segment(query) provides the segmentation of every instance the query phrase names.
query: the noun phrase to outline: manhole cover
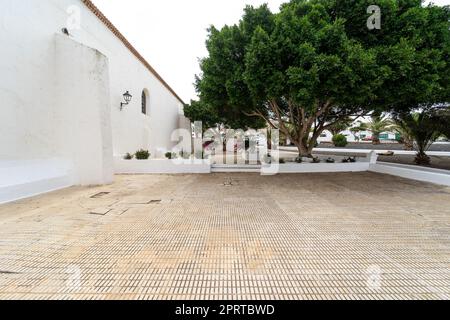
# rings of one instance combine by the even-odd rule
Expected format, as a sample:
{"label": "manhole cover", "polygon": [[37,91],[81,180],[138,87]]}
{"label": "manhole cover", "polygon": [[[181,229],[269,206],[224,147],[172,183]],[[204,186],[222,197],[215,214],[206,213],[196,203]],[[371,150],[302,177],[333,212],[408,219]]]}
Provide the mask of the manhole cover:
{"label": "manhole cover", "polygon": [[225,181],[224,180],[223,186],[230,187],[236,186],[240,184],[239,183],[237,180],[232,180],[234,179],[230,178]]}
{"label": "manhole cover", "polygon": [[92,196],[91,195],[91,199],[95,199],[100,198],[109,194],[111,193],[109,192],[101,192],[96,194]]}
{"label": "manhole cover", "polygon": [[0,274],[9,275],[16,275],[20,273],[8,271],[4,271],[0,270]]}
{"label": "manhole cover", "polygon": [[113,210],[109,208],[97,208],[99,209],[95,209],[90,212],[91,215],[97,215],[104,216],[109,213],[109,212]]}

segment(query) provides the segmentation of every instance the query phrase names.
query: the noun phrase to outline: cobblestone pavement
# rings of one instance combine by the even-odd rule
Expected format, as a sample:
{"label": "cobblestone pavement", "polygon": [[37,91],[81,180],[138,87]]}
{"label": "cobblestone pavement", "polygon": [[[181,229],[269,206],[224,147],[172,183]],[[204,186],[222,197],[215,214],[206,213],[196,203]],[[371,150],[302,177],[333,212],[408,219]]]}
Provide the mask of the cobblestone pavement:
{"label": "cobblestone pavement", "polygon": [[450,299],[450,188],[427,184],[371,173],[313,174],[262,176],[255,174],[238,174],[130,176],[117,176],[114,185],[88,188],[75,187],[0,207],[0,299],[358,299]]}

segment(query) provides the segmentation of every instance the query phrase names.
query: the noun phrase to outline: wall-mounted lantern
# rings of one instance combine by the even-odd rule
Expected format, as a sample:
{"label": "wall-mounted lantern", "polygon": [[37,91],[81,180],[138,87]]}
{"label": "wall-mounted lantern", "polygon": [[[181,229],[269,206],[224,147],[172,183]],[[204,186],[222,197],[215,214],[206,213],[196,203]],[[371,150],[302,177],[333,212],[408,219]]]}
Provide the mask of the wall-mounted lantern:
{"label": "wall-mounted lantern", "polygon": [[123,94],[123,97],[125,101],[125,103],[123,102],[121,102],[121,105],[120,110],[122,111],[124,106],[128,105],[130,102],[132,98],[132,95],[128,92],[130,91],[125,91],[127,92]]}

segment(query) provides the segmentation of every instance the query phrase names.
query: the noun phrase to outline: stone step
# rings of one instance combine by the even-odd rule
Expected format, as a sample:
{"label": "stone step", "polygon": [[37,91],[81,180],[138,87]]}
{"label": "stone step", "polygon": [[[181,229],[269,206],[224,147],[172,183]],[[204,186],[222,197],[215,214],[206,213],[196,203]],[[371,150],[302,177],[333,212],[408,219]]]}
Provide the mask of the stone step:
{"label": "stone step", "polygon": [[216,173],[224,173],[239,172],[252,173],[252,172],[256,173],[260,173],[261,171],[261,166],[259,165],[212,165],[211,168],[211,172]]}

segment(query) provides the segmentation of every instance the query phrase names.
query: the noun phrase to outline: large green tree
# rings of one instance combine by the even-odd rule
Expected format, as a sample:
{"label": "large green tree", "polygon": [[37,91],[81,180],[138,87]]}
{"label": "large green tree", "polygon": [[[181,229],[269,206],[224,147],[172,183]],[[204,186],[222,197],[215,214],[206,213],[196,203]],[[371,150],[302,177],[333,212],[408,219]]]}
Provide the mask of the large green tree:
{"label": "large green tree", "polygon": [[193,122],[197,121],[201,121],[203,125],[203,129],[206,130],[210,128],[214,128],[221,124],[222,120],[215,109],[210,106],[202,101],[193,101],[192,99],[190,104],[184,106],[184,115]]}
{"label": "large green tree", "polygon": [[[256,118],[279,130],[297,146],[300,156],[310,156],[318,138],[323,131],[350,117],[366,115],[373,111],[410,110],[424,103],[449,101],[449,9],[433,6],[423,7],[420,0],[293,0],[281,6],[280,14],[272,14],[266,5],[257,8],[247,7],[239,24],[218,29],[211,26],[206,44],[210,56],[201,61],[202,74],[197,78],[196,85],[201,101],[217,112],[225,121],[237,125],[240,119]],[[367,25],[367,8],[374,3],[381,8],[382,26],[380,30],[368,30]]]}

